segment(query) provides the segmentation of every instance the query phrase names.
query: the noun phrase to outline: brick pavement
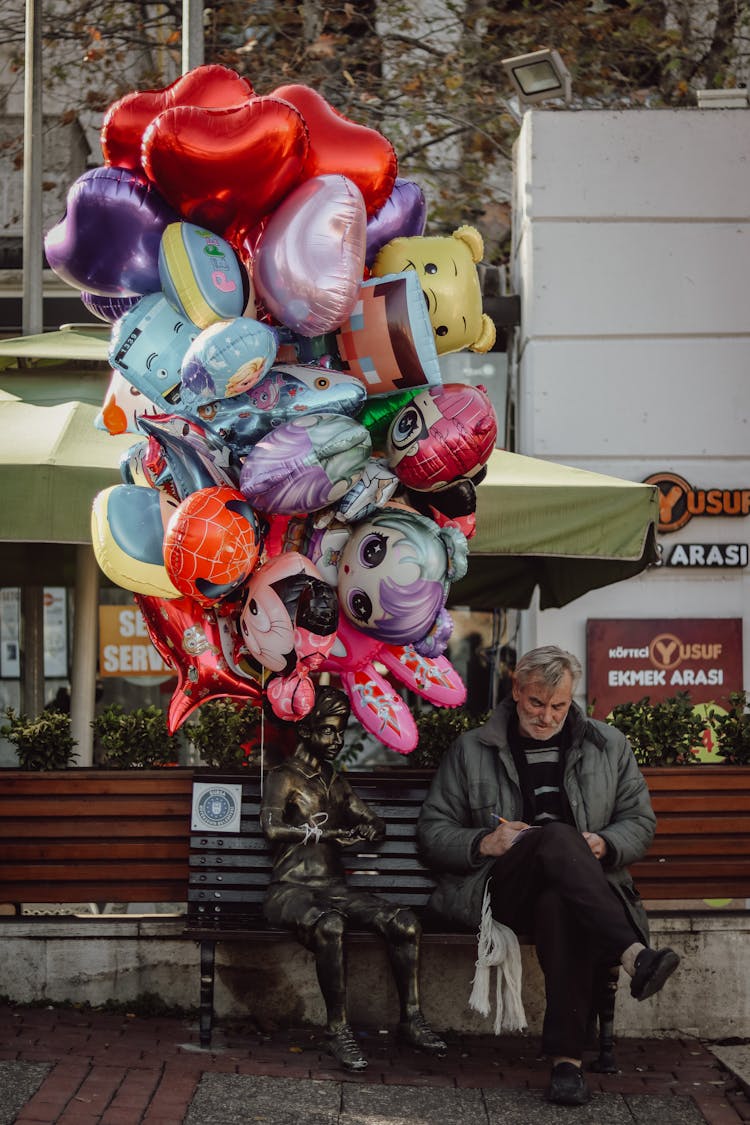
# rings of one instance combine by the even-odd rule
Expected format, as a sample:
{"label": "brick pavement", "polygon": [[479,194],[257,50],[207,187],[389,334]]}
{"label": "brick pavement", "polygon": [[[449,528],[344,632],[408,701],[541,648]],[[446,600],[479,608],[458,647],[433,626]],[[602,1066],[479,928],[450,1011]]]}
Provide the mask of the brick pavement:
{"label": "brick pavement", "polygon": [[[212,1051],[200,1051],[196,1022],[173,1018],[142,1018],[96,1010],[69,1008],[26,1008],[0,1004],[0,1068],[14,1063],[50,1065],[37,1089],[16,1112],[15,1123],[26,1125],[181,1125],[203,1074],[266,1076],[391,1086],[542,1090],[548,1079],[548,1062],[540,1057],[538,1040],[532,1037],[450,1036],[448,1056],[437,1060],[400,1046],[391,1034],[361,1032],[363,1049],[371,1062],[366,1072],[348,1075],[332,1063],[315,1029],[279,1030],[269,1035],[239,1024],[216,1029]],[[620,1073],[613,1075],[588,1074],[591,1090],[611,1094],[689,1098],[708,1125],[739,1125],[750,1122],[750,1103],[738,1083],[703,1043],[688,1039],[622,1039],[616,1049]]]}

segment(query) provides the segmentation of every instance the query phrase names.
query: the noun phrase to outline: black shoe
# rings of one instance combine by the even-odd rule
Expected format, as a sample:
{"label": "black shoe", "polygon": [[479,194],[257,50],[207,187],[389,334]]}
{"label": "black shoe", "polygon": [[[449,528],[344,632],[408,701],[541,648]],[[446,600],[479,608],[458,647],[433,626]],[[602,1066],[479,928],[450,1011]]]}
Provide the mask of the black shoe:
{"label": "black shoe", "polygon": [[631,981],[630,988],[631,996],[640,1001],[649,998],[661,989],[669,977],[679,965],[680,958],[674,951],[668,948],[657,950],[646,948],[639,953],[635,961],[635,971]]}
{"label": "black shoe", "polygon": [[430,1027],[421,1012],[416,1012],[408,1020],[401,1022],[398,1026],[398,1035],[405,1042],[416,1048],[433,1053],[445,1053],[448,1049],[446,1044]]}
{"label": "black shoe", "polygon": [[368,1067],[368,1063],[361,1051],[350,1026],[346,1023],[335,1030],[329,1032],[327,1049],[346,1070],[361,1071]]}
{"label": "black shoe", "polygon": [[559,1105],[583,1105],[590,1100],[591,1095],[583,1074],[582,1068],[568,1062],[561,1062],[552,1067],[550,1084],[546,1093],[546,1100]]}

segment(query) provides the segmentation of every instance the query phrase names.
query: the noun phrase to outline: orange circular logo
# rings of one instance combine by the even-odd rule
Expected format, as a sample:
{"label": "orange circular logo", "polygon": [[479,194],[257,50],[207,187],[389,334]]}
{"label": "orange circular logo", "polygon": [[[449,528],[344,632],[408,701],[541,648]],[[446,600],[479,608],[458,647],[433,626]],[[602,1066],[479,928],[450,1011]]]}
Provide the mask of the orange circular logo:
{"label": "orange circular logo", "polygon": [[681,662],[681,649],[682,643],[679,637],[672,634],[660,634],[653,638],[649,646],[649,658],[655,667],[665,670],[671,670]]}
{"label": "orange circular logo", "polygon": [[659,531],[666,533],[676,531],[685,526],[691,518],[691,513],[688,508],[688,494],[693,491],[692,487],[681,475],[670,473],[656,473],[644,479],[643,483],[655,485],[659,492]]}

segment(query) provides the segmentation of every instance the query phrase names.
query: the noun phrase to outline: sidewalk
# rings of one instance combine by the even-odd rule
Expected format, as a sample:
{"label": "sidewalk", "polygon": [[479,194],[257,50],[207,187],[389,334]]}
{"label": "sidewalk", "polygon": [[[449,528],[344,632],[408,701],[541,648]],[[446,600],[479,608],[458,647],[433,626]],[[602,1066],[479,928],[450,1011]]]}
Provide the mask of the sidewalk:
{"label": "sidewalk", "polygon": [[[750,1104],[740,1080],[705,1044],[687,1039],[623,1039],[618,1046],[619,1075],[588,1075],[594,1098],[586,1107],[572,1109],[550,1106],[543,1099],[549,1064],[538,1056],[538,1039],[450,1036],[448,1055],[437,1060],[400,1046],[389,1033],[362,1033],[362,1046],[371,1063],[364,1073],[351,1076],[332,1064],[316,1028],[263,1034],[248,1026],[215,1030],[212,1050],[201,1051],[195,1022],[169,1018],[141,1018],[92,1010],[23,1008],[0,1004],[0,1125],[240,1125],[543,1125],[557,1125],[562,1120],[588,1125],[735,1125],[750,1122]],[[733,1050],[747,1061],[748,1046],[716,1047],[729,1059]]]}

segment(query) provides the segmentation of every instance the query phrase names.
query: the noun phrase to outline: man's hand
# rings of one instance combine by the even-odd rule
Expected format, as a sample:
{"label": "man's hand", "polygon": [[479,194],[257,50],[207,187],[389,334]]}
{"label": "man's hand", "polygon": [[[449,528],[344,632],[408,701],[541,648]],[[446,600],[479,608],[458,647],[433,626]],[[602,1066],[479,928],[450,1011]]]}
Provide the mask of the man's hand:
{"label": "man's hand", "polygon": [[599,860],[604,859],[607,853],[607,843],[601,836],[595,833],[583,832],[582,834],[595,858]]}
{"label": "man's hand", "polygon": [[479,845],[479,855],[500,857],[510,849],[519,833],[530,827],[527,823],[519,821],[503,821],[490,833],[481,838]]}

